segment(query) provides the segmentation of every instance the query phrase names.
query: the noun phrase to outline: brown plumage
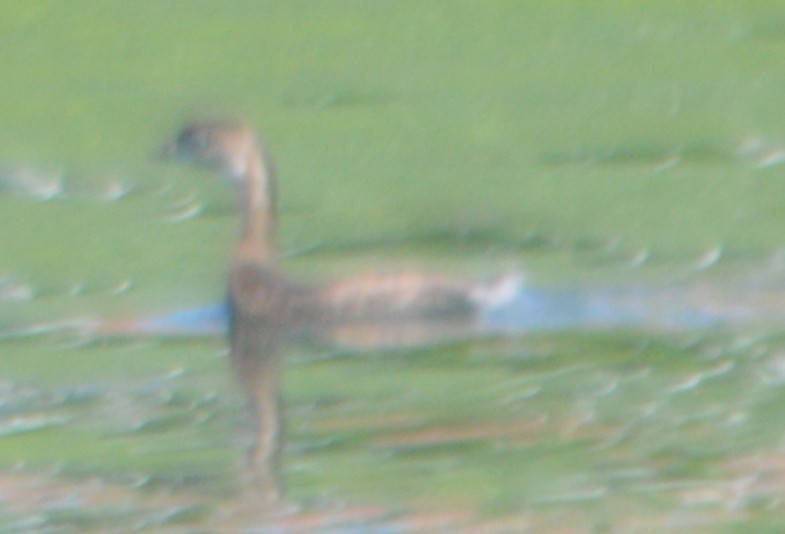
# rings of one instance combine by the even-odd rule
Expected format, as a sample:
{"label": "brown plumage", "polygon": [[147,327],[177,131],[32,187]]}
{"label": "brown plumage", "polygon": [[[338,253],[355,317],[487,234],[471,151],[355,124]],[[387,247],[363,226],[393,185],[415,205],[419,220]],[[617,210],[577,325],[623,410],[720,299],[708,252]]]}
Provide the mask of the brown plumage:
{"label": "brown plumage", "polygon": [[280,272],[276,242],[276,185],[273,164],[265,146],[258,139],[251,128],[241,122],[215,121],[196,123],[185,127],[163,151],[164,156],[208,166],[223,174],[234,187],[241,210],[240,235],[229,270],[230,332],[231,359],[240,385],[248,398],[255,426],[254,441],[249,453],[250,470],[267,497],[274,499],[279,497],[278,468],[282,430],[279,404],[281,368],[277,347],[286,331],[313,331],[339,341],[348,340],[362,346],[400,344],[437,337],[440,328],[453,333],[467,329],[479,308],[498,299],[510,284],[507,278],[487,284],[478,284],[445,276],[410,272],[364,275],[315,286],[294,284]]}

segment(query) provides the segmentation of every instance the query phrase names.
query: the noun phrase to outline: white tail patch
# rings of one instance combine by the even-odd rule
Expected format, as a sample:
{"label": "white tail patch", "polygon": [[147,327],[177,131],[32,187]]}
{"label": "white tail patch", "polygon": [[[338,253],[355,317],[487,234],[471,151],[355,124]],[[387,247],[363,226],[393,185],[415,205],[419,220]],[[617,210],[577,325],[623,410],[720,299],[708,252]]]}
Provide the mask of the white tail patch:
{"label": "white tail patch", "polygon": [[481,285],[471,289],[469,293],[470,298],[479,306],[485,308],[496,308],[507,304],[513,301],[522,290],[524,283],[524,277],[522,273],[516,272],[504,275],[489,283]]}

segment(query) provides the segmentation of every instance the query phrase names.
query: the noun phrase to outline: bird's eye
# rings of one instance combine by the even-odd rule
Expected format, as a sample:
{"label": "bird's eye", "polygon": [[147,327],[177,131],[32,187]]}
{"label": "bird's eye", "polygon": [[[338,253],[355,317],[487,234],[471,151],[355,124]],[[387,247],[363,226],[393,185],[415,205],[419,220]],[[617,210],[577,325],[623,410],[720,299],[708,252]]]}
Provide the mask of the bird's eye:
{"label": "bird's eye", "polygon": [[192,152],[198,152],[202,151],[206,148],[208,141],[208,132],[205,128],[198,126],[191,126],[184,129],[177,138],[177,145],[182,150]]}

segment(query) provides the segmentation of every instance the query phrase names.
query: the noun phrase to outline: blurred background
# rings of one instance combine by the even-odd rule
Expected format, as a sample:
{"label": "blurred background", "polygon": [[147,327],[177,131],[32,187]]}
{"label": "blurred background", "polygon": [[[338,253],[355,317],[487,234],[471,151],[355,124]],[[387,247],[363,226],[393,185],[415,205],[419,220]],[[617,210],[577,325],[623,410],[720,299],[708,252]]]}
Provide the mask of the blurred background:
{"label": "blurred background", "polygon": [[[259,128],[278,162],[281,197],[281,240],[287,273],[310,281],[364,270],[416,267],[481,278],[521,268],[532,287],[654,287],[674,283],[699,284],[703,295],[754,285],[767,310],[778,310],[785,272],[785,165],[785,9],[777,2],[626,2],[394,1],[20,0],[4,2],[0,19],[0,306],[0,362],[0,531],[97,532],[151,529],[175,532],[247,528],[255,521],[235,514],[238,465],[243,453],[244,412],[230,377],[222,338],[101,340],[47,331],[16,335],[15,325],[109,316],[141,315],[218,302],[223,297],[225,265],[236,233],[232,194],[207,172],[156,163],[150,156],[186,120],[238,116]],[[661,331],[644,324],[596,331],[574,328],[395,351],[344,352],[320,347],[294,347],[287,356],[286,396],[288,431],[284,473],[291,498],[304,506],[269,529],[396,532],[461,529],[489,532],[592,532],[781,530],[785,463],[780,415],[785,407],[785,320],[701,330]]]}

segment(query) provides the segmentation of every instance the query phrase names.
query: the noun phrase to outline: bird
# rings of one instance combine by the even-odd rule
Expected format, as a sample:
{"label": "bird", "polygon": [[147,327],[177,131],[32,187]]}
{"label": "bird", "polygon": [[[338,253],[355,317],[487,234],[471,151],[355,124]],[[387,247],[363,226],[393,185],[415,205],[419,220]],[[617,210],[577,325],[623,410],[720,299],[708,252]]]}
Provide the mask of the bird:
{"label": "bird", "polygon": [[230,357],[237,381],[247,398],[253,424],[254,436],[247,455],[252,479],[267,500],[281,499],[280,462],[283,427],[281,412],[282,363],[277,348],[289,331],[303,331],[337,337],[356,337],[371,345],[425,339],[441,328],[454,332],[466,329],[481,310],[516,293],[519,281],[517,275],[483,283],[445,275],[410,271],[365,274],[316,284],[293,281],[282,271],[277,243],[277,186],[275,165],[267,147],[251,126],[241,120],[220,119],[193,122],[183,127],[159,152],[161,159],[181,161],[211,169],[224,178],[234,189],[240,213],[239,235],[230,262],[227,279]]}

